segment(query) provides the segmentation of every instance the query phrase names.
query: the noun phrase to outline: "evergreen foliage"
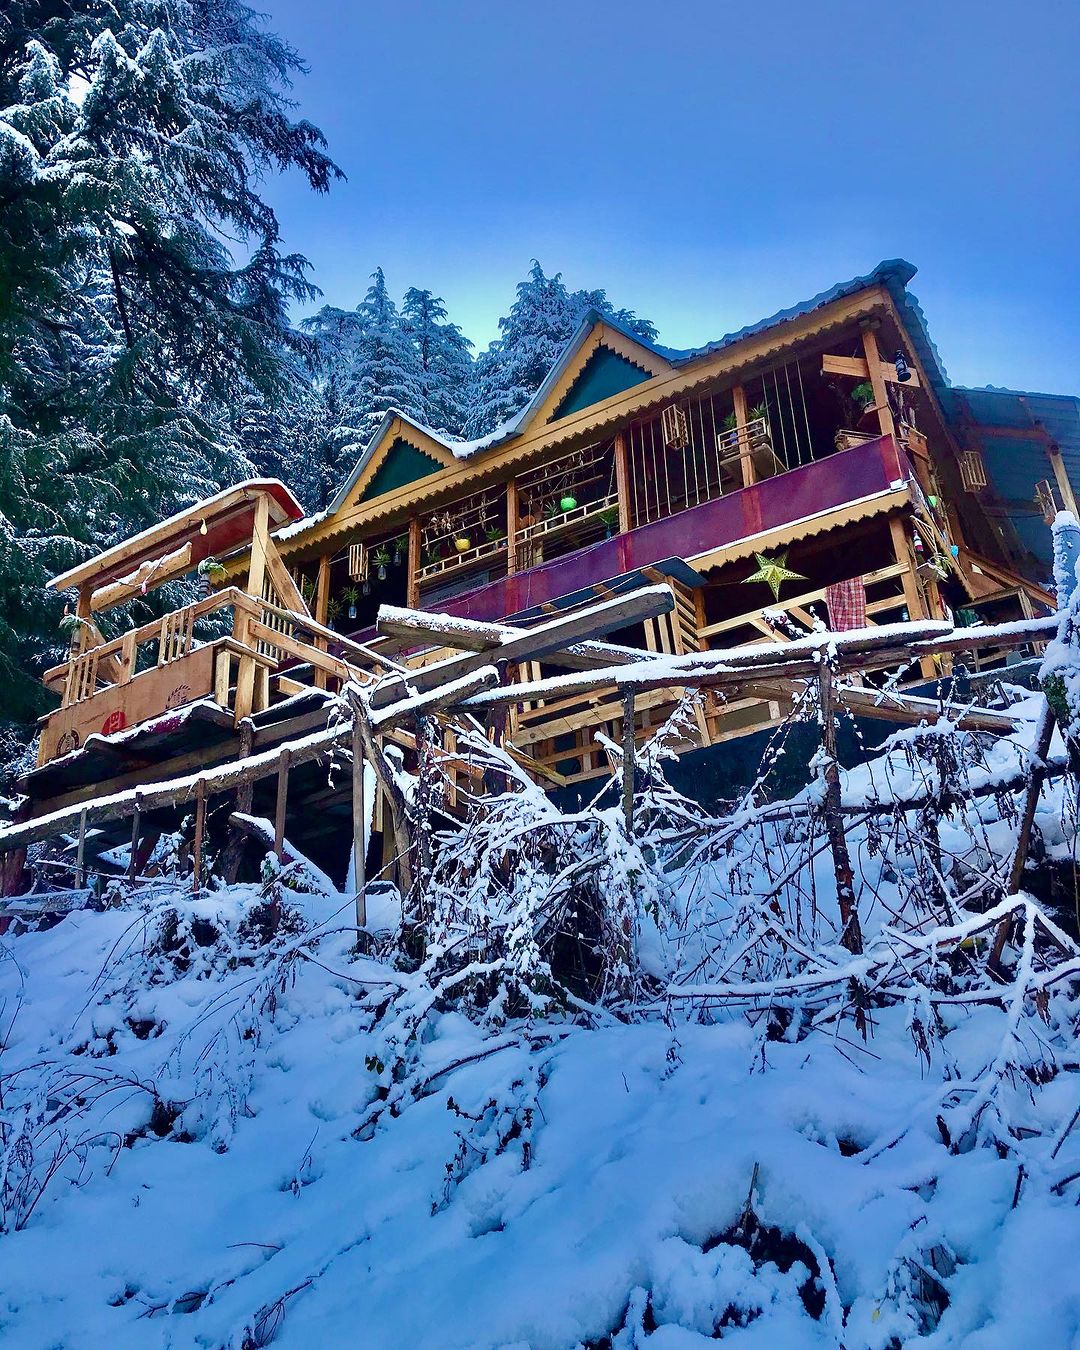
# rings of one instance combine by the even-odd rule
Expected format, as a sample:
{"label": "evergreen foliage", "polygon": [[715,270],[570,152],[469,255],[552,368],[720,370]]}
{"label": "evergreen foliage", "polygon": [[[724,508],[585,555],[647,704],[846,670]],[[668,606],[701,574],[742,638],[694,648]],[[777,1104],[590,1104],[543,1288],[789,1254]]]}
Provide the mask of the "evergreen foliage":
{"label": "evergreen foliage", "polygon": [[590,309],[612,319],[648,341],[656,340],[657,331],[650,321],[639,319],[632,311],[614,308],[604,290],[568,291],[560,273],[548,277],[535,259],[527,279],[518,284],[516,299],[508,315],[499,321],[501,336],[482,353],[476,363],[476,386],[474,400],[467,426],[467,436],[481,437],[518,412],[538,389],[570,337]]}
{"label": "evergreen foliage", "polygon": [[251,397],[275,400],[288,383],[288,351],[297,345],[286,306],[313,296],[304,258],[280,251],[277,221],[257,190],[263,174],[295,166],[322,192],[338,173],[316,128],[290,117],[289,84],[303,66],[295,52],[262,26],[259,16],[237,0],[76,0],[60,8],[38,0],[9,0],[0,13],[0,613],[0,674],[6,683],[5,714],[22,719],[40,708],[41,691],[25,667],[53,659],[59,603],[41,592],[48,573],[251,471],[230,411]]}

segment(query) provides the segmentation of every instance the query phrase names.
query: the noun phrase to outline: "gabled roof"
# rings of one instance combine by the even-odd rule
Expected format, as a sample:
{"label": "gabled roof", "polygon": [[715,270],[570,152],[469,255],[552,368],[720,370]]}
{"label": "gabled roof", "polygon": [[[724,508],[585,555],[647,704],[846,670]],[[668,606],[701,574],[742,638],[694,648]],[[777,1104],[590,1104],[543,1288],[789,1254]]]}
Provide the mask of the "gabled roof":
{"label": "gabled roof", "polygon": [[521,436],[547,403],[594,330],[602,326],[671,370],[688,365],[744,340],[807,315],[834,302],[875,286],[884,286],[895,303],[935,393],[941,398],[950,386],[918,301],[906,291],[907,284],[918,269],[904,259],[885,260],[869,273],[835,285],[805,301],[694,349],[675,349],[651,342],[612,318],[593,309],[586,313],[544,380],[527,404],[493,431],[473,441],[460,441],[425,425],[405,412],[389,409],[357,463],[325,511],[289,527],[278,536],[283,538],[298,534],[341,509],[397,421],[450,452],[456,460],[467,460]]}

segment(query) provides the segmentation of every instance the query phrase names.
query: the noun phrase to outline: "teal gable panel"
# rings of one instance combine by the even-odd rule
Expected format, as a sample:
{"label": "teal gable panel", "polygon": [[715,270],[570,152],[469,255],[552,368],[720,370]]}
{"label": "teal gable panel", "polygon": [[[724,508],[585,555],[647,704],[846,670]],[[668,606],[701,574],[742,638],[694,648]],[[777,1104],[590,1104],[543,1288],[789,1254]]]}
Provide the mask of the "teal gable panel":
{"label": "teal gable panel", "polygon": [[604,347],[599,347],[589,358],[579,375],[548,420],[554,421],[572,414],[650,379],[649,373],[619,354]]}

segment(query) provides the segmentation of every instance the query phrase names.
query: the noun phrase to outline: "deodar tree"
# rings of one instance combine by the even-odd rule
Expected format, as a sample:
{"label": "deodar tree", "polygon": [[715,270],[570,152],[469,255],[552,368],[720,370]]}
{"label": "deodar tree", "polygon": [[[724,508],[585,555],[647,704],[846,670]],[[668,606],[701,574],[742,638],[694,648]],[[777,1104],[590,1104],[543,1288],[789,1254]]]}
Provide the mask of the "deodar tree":
{"label": "deodar tree", "polygon": [[0,13],[0,613],[0,665],[18,693],[7,706],[23,718],[34,710],[38,693],[24,671],[27,652],[55,631],[56,612],[41,603],[43,578],[89,546],[99,546],[249,471],[230,419],[251,392],[268,395],[282,386],[296,338],[287,321],[287,303],[313,295],[302,256],[281,252],[276,216],[259,193],[264,175],[295,166],[321,192],[338,173],[315,126],[292,119],[288,90],[303,62],[237,0],[120,0],[108,6],[80,0],[64,7],[14,0]]}

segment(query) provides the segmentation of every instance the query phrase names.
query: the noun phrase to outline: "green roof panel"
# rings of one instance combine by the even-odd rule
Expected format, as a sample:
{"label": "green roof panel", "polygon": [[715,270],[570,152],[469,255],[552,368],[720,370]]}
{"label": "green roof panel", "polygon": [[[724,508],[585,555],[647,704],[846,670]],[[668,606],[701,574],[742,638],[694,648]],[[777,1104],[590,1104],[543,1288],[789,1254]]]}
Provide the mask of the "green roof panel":
{"label": "green roof panel", "polygon": [[641,383],[650,378],[649,373],[626,358],[601,345],[589,358],[548,421],[554,421],[572,414]]}

